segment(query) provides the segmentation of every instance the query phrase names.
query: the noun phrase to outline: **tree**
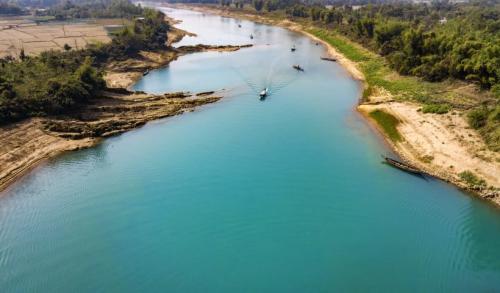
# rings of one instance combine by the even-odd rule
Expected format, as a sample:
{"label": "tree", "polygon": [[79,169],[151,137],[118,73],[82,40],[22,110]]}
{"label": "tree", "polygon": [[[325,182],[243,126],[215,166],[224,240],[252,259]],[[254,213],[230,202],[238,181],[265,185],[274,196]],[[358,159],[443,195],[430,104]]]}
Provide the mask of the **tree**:
{"label": "tree", "polygon": [[264,1],[262,0],[253,0],[253,5],[256,11],[260,12],[262,9],[264,5]]}
{"label": "tree", "polygon": [[24,61],[27,57],[25,53],[24,49],[23,47],[20,51],[19,58],[20,60]]}

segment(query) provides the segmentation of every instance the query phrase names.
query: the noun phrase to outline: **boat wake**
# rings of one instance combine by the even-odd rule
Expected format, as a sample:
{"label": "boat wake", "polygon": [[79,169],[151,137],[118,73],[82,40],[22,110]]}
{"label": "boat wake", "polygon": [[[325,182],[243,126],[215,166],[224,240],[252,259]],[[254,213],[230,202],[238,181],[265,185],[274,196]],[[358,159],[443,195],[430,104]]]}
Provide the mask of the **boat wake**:
{"label": "boat wake", "polygon": [[246,72],[233,66],[230,67],[235,73],[248,87],[254,95],[259,95],[263,89],[267,89],[268,95],[274,94],[284,89],[290,85],[297,80],[300,76],[296,74],[292,74],[289,70],[289,66],[282,61],[283,58],[276,58],[269,66],[266,74],[262,74],[259,78],[252,77],[248,77],[242,72]]}

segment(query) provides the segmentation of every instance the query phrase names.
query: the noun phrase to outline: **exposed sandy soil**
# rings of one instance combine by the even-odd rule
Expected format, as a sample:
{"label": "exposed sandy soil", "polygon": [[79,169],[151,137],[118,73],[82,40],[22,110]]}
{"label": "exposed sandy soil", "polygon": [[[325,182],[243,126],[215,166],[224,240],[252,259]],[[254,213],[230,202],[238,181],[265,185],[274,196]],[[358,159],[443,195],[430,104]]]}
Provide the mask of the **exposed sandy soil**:
{"label": "exposed sandy soil", "polygon": [[5,127],[0,127],[0,190],[4,189],[9,184],[22,175],[42,160],[52,157],[59,154],[64,151],[75,150],[84,147],[92,146],[95,142],[95,139],[89,138],[78,140],[72,140],[66,139],[46,133],[43,129],[43,119],[30,119],[28,120]]}
{"label": "exposed sandy soil", "polygon": [[191,111],[199,106],[218,101],[221,97],[212,95],[194,96],[182,93],[177,93],[161,95],[152,95],[129,93],[106,92],[106,97],[99,98],[74,115],[31,119],[0,128],[0,190],[5,188],[16,179],[24,174],[41,161],[64,152],[92,146],[99,142],[101,138],[118,134],[145,124],[149,121],[157,119],[181,114],[187,111]]}
{"label": "exposed sandy soil", "polygon": [[[376,109],[380,109],[394,115],[401,123],[396,127],[405,140],[395,144],[389,140],[387,140],[402,158],[430,174],[455,184],[465,189],[469,188],[457,175],[464,171],[471,171],[487,182],[487,186],[500,187],[500,155],[487,149],[482,139],[477,132],[469,128],[462,114],[456,111],[446,114],[440,114],[423,113],[418,110],[422,107],[413,103],[395,102],[387,102],[372,105],[368,104],[361,105],[357,108],[369,118],[368,113]],[[500,198],[497,191],[485,190],[474,190],[480,195],[487,198],[500,205]]]}
{"label": "exposed sandy soil", "polygon": [[[469,128],[464,118],[464,112],[456,111],[443,115],[418,112],[421,107],[415,104],[404,102],[395,102],[390,93],[383,89],[376,88],[366,104],[359,105],[358,109],[384,137],[387,142],[402,159],[434,176],[455,184],[464,189],[471,189],[457,176],[460,172],[468,170],[473,172],[485,181],[492,189],[471,190],[476,194],[500,206],[500,158],[499,154],[488,150],[485,143],[476,131]],[[306,32],[307,28],[299,24],[286,20],[279,21],[257,15],[220,9],[207,6],[178,4],[169,6],[239,18],[243,18],[262,23],[281,26],[307,35],[311,38],[325,45],[330,56],[335,58],[354,78],[364,83],[364,75],[359,69],[356,63],[348,59],[336,50],[333,46]],[[403,138],[403,142],[394,144],[367,114],[376,109],[383,109],[398,118],[401,122],[397,127]]]}

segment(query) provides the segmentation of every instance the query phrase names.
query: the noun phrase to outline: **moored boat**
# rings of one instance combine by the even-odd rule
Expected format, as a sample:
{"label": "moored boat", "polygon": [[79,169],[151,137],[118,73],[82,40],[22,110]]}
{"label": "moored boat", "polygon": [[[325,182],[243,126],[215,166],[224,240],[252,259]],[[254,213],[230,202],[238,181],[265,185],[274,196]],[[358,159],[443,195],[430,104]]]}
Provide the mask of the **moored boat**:
{"label": "moored boat", "polygon": [[321,59],[322,60],[336,62],[337,60],[337,59],[329,57],[320,57]]}
{"label": "moored boat", "polygon": [[387,164],[388,164],[401,170],[414,174],[418,175],[422,175],[425,173],[424,172],[417,168],[413,166],[403,162],[384,156],[382,156]]}

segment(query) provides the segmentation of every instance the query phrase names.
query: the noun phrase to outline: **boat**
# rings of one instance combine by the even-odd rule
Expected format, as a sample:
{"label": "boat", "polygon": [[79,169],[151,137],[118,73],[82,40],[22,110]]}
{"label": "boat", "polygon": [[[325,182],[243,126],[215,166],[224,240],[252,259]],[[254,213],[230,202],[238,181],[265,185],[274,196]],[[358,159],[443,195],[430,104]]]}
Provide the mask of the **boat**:
{"label": "boat", "polygon": [[241,28],[241,24],[238,24],[238,27]]}
{"label": "boat", "polygon": [[293,65],[293,68],[297,70],[298,71],[303,71],[305,70],[301,67],[299,66],[301,65]]}
{"label": "boat", "polygon": [[413,166],[403,162],[384,156],[382,156],[387,164],[388,164],[401,170],[414,174],[418,175],[422,175],[425,173],[419,169]]}
{"label": "boat", "polygon": [[297,49],[296,48],[294,44],[292,48],[291,47],[291,52],[293,52]]}
{"label": "boat", "polygon": [[336,62],[337,60],[337,59],[329,57],[320,57],[321,59],[322,60]]}
{"label": "boat", "polygon": [[268,88],[266,88],[262,90],[259,95],[261,100],[265,99],[267,97],[268,93]]}
{"label": "boat", "polygon": [[144,76],[148,75],[150,71],[148,70],[150,69],[146,70],[143,74],[143,76]]}
{"label": "boat", "polygon": [[254,38],[252,34],[250,35],[250,39],[253,39]]}

